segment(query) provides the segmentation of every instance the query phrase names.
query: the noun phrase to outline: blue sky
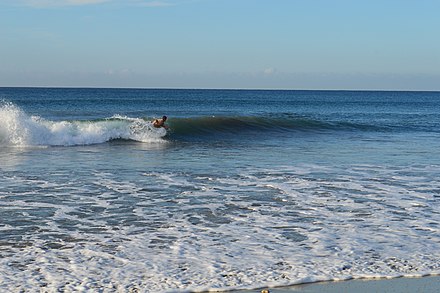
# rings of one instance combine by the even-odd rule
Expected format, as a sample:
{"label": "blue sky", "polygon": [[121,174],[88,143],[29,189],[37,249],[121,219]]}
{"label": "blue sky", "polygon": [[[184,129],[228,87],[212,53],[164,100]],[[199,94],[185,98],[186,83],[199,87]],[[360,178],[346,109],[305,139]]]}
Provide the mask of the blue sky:
{"label": "blue sky", "polygon": [[56,86],[182,88],[272,88],[295,89],[363,89],[440,90],[440,1],[434,0],[197,0],[168,0],[164,1],[126,0],[0,0],[0,86]]}

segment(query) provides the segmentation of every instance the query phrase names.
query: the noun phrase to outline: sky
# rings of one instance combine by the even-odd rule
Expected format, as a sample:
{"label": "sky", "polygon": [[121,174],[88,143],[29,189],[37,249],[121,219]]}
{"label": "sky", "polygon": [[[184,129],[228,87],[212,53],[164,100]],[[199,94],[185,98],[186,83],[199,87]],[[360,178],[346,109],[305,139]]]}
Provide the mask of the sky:
{"label": "sky", "polygon": [[0,86],[107,87],[164,88],[220,88],[299,89],[440,90],[440,0],[157,0],[0,0]]}

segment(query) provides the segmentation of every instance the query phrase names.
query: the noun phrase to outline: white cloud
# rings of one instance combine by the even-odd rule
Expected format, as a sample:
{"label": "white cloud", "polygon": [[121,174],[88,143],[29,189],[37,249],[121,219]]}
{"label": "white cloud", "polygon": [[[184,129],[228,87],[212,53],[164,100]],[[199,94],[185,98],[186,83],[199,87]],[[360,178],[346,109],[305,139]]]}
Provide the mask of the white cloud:
{"label": "white cloud", "polygon": [[94,4],[106,2],[110,1],[108,0],[65,0],[66,4],[71,5],[81,5]]}
{"label": "white cloud", "polygon": [[263,69],[265,70],[263,71],[265,75],[272,75],[276,73],[278,71],[274,68],[265,68],[267,69]]}
{"label": "white cloud", "polygon": [[107,69],[109,70],[104,71],[104,75],[109,76],[115,76],[113,75],[122,76],[128,76],[133,74],[134,73],[133,70],[125,68],[123,69],[117,70],[111,69]]}
{"label": "white cloud", "polygon": [[162,1],[149,1],[147,2],[142,3],[139,5],[146,7],[161,7],[172,6],[174,5],[168,2]]}
{"label": "white cloud", "polygon": [[70,6],[76,6],[85,5],[98,4],[112,1],[110,0],[23,0],[22,3],[28,6],[37,7],[49,7]]}
{"label": "white cloud", "polygon": [[16,1],[9,0],[5,0],[14,5],[23,5],[31,7],[40,8],[56,7],[71,6],[83,6],[88,5],[108,3],[130,5],[146,7],[167,7],[176,5],[177,4],[164,0],[102,0],[14,0]]}

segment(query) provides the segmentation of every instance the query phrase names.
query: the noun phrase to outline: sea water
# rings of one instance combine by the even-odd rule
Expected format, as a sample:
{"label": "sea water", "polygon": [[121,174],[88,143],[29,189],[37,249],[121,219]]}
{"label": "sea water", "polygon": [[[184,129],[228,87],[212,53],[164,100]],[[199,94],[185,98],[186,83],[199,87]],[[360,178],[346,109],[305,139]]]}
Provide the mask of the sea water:
{"label": "sea water", "polygon": [[[288,285],[313,281],[440,274],[440,92],[191,90],[0,88],[0,291],[22,291],[163,292],[241,289]],[[149,120],[168,115],[168,131],[151,128]]]}

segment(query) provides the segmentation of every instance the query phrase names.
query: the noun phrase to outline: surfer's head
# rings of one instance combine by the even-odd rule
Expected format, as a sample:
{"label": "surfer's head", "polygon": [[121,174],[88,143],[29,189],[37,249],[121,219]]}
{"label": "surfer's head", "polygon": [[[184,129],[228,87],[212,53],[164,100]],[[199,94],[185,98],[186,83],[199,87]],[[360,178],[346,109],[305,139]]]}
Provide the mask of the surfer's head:
{"label": "surfer's head", "polygon": [[167,119],[167,116],[163,116],[162,119],[164,121],[168,120]]}

